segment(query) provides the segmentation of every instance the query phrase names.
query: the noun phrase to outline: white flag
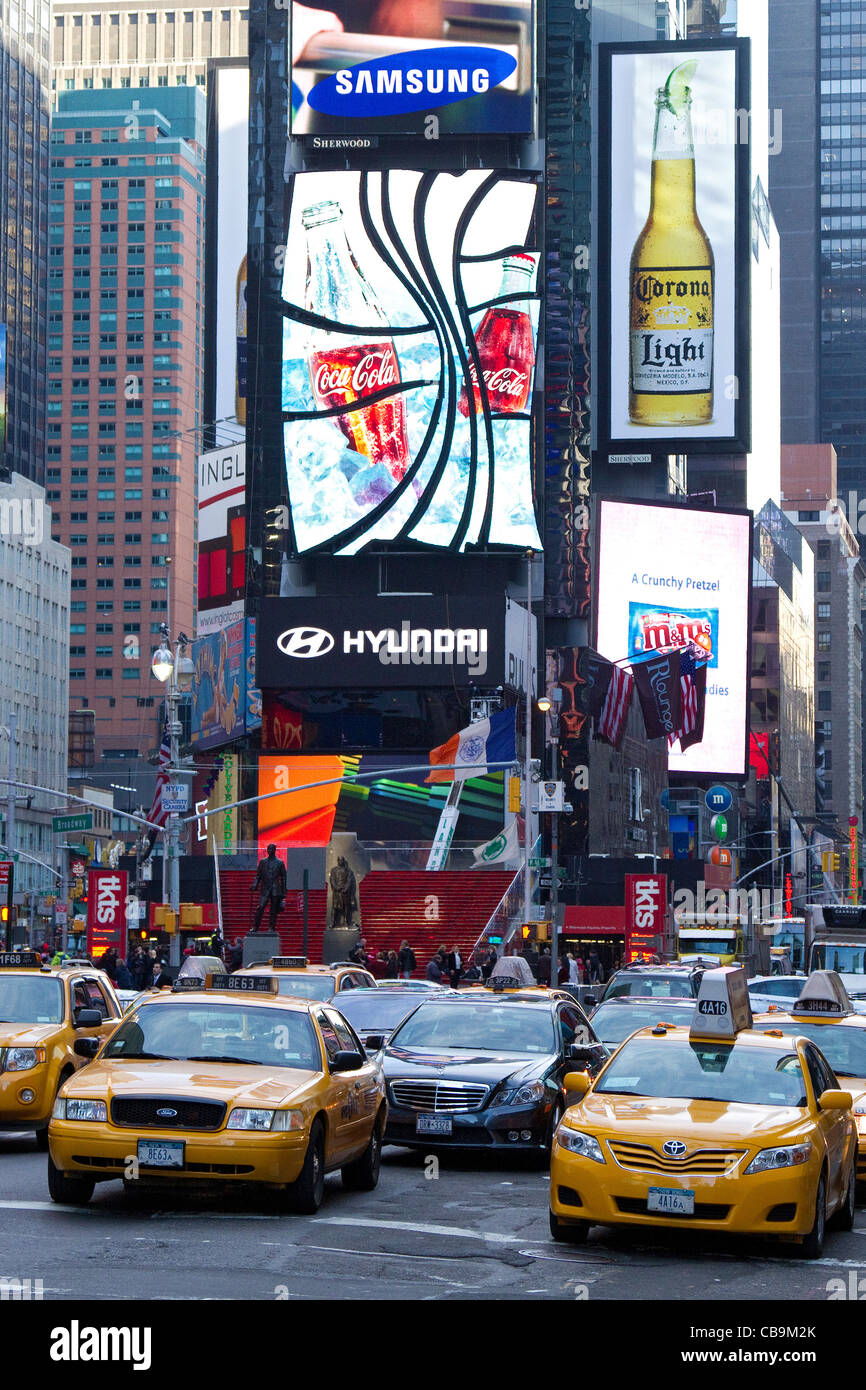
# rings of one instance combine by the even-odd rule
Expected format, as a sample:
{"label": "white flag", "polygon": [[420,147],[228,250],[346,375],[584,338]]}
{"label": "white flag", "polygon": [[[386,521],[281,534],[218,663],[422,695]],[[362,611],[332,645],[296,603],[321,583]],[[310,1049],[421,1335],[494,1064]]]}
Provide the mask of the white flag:
{"label": "white flag", "polygon": [[518,837],[518,829],[516,818],[494,838],[473,850],[475,862],[474,867],[492,864],[503,864],[520,858],[521,848]]}

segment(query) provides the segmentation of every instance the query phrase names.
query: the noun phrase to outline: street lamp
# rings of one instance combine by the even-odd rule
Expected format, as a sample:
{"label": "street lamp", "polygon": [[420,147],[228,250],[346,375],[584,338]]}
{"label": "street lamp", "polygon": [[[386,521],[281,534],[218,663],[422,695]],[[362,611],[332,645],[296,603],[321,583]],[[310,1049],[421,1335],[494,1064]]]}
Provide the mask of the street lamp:
{"label": "street lamp", "polygon": [[[167,771],[170,777],[179,771],[179,741],[182,731],[178,710],[181,693],[191,690],[195,666],[185,652],[190,640],[183,631],[178,634],[173,655],[171,649],[171,634],[167,624],[161,624],[162,642],[153,655],[151,665],[153,675],[163,683],[168,682],[167,700],[169,711],[168,727],[170,744],[170,759]],[[170,944],[170,964],[178,967],[180,963],[180,938],[179,927],[180,911],[179,856],[180,818],[175,812],[168,816],[168,834],[166,848],[166,857],[168,869],[168,899],[174,918],[174,930]]]}
{"label": "street lamp", "polygon": [[[558,933],[557,929],[559,880],[558,869],[559,837],[559,812],[553,810],[551,824],[551,969],[550,987],[555,989],[558,984]],[[547,715],[550,721],[551,771],[553,783],[559,783],[559,754],[560,712],[563,696],[562,688],[557,686],[551,689],[550,694],[541,697],[536,701],[539,712]]]}

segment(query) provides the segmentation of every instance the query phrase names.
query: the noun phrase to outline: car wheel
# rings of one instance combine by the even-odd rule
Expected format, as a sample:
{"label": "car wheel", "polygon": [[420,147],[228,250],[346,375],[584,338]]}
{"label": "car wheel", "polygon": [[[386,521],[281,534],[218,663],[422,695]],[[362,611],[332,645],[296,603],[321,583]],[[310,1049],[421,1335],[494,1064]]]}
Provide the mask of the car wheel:
{"label": "car wheel", "polygon": [[822,1173],[818,1186],[815,1207],[815,1215],[813,1227],[803,1240],[801,1249],[803,1257],[807,1259],[819,1259],[823,1251],[824,1239],[826,1224],[826,1184],[825,1177]]}
{"label": "car wheel", "polygon": [[367,1147],[360,1158],[341,1168],[341,1177],[344,1188],[351,1191],[373,1191],[378,1183],[381,1163],[382,1141],[382,1124],[381,1117],[377,1116]]}
{"label": "car wheel", "polygon": [[550,1233],[553,1240],[562,1243],[578,1244],[583,1243],[587,1240],[589,1231],[589,1223],[585,1221],[576,1222],[567,1225],[559,1221],[551,1210],[549,1216]]}
{"label": "car wheel", "polygon": [[853,1229],[855,1219],[856,1199],[856,1159],[851,1166],[843,1204],[834,1216],[833,1221],[833,1228],[844,1231],[849,1231]]}
{"label": "car wheel", "polygon": [[300,1175],[296,1181],[288,1186],[286,1193],[286,1205],[289,1210],[299,1214],[315,1214],[321,1205],[324,1194],[325,1160],[323,1127],[318,1119],[312,1126],[309,1143],[303,1167]]}
{"label": "car wheel", "polygon": [[48,1164],[48,1183],[50,1198],[57,1203],[67,1205],[86,1205],[92,1197],[95,1186],[94,1180],[65,1174],[56,1168],[49,1155]]}

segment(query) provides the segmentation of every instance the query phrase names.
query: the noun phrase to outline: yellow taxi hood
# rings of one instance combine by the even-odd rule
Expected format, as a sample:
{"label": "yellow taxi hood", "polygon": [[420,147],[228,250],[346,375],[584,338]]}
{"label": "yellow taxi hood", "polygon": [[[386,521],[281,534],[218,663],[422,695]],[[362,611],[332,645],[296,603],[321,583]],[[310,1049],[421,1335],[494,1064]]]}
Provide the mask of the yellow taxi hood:
{"label": "yellow taxi hood", "polygon": [[2,1022],[0,1026],[0,1047],[20,1046],[18,1047],[35,1046],[48,1042],[58,1031],[63,1025],[57,1023],[41,1024]]}
{"label": "yellow taxi hood", "polygon": [[244,1106],[267,1108],[305,1099],[305,1092],[321,1079],[321,1072],[285,1068],[278,1071],[260,1066],[239,1063],[209,1064],[201,1062],[143,1061],[138,1065],[131,1061],[92,1062],[66,1086],[64,1094],[78,1098],[100,1098],[108,1100],[116,1096],[169,1096],[194,1100],[206,1098],[238,1103]]}
{"label": "yellow taxi hood", "polygon": [[567,1111],[567,1123],[575,1128],[586,1129],[614,1140],[651,1143],[676,1138],[686,1142],[700,1141],[732,1147],[760,1145],[764,1136],[773,1139],[780,1129],[795,1128],[799,1122],[807,1127],[812,1123],[807,1111],[794,1107],[753,1105],[736,1102],[704,1100],[642,1098],[634,1096],[590,1093],[576,1106]]}

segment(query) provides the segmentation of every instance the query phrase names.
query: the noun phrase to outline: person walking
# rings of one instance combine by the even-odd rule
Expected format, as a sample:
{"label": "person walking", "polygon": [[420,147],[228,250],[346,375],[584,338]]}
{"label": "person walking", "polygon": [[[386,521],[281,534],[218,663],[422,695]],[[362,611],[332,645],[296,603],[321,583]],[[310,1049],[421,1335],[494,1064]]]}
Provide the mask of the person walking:
{"label": "person walking", "polygon": [[426,970],[425,978],[429,981],[436,983],[442,983],[442,969],[443,963],[441,955],[437,952],[428,963]]}
{"label": "person walking", "polygon": [[569,983],[575,985],[580,983],[580,976],[578,970],[578,963],[573,953],[569,952],[567,957],[569,970],[568,979]]}
{"label": "person walking", "polygon": [[400,945],[398,956],[399,978],[404,979],[410,979],[414,971],[417,967],[417,961],[414,951],[405,938]]}
{"label": "person walking", "polygon": [[539,985],[545,986],[549,986],[551,982],[551,960],[549,948],[544,949],[538,960],[536,970],[536,977]]}
{"label": "person walking", "polygon": [[387,951],[385,970],[385,978],[390,979],[397,979],[399,975],[399,964],[397,952],[392,949]]}
{"label": "person walking", "polygon": [[450,983],[453,989],[457,988],[464,972],[463,960],[459,950],[458,944],[455,942],[448,953],[447,958],[447,965]]}
{"label": "person walking", "polygon": [[589,982],[593,984],[602,982],[602,965],[597,951],[594,947],[590,950],[588,959],[589,971]]}

